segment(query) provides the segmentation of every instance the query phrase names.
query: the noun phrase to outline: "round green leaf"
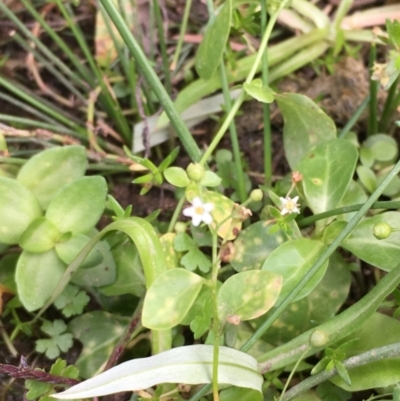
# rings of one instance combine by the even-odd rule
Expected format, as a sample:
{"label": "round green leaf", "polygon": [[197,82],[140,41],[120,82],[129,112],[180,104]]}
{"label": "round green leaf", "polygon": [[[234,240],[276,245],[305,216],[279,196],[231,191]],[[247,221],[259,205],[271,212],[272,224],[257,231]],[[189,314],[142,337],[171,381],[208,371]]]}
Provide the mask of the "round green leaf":
{"label": "round green leaf", "polygon": [[[367,201],[368,197],[360,184],[353,180],[352,180],[349,185],[345,194],[341,201],[338,205],[338,207],[342,207],[365,203]],[[347,222],[351,220],[357,212],[353,212],[347,213],[336,217],[339,219],[347,221]]]}
{"label": "round green leaf", "polygon": [[42,211],[37,199],[35,197],[30,191],[17,181],[13,179],[5,177],[0,177],[0,243],[9,244],[17,244],[20,238],[31,222],[42,214]]}
{"label": "round green leaf", "polygon": [[145,294],[145,279],[142,265],[137,248],[134,244],[127,242],[113,250],[112,253],[116,266],[116,272],[117,278],[115,282],[107,286],[101,288],[100,290],[104,295],[109,296],[128,294],[133,294],[139,298]]}
{"label": "round green leaf", "polygon": [[[393,197],[400,193],[400,178],[399,176],[395,176],[386,187],[383,192],[382,194],[389,197]],[[377,185],[380,185],[390,172],[386,172],[382,174],[380,174],[377,178]]]}
{"label": "round green leaf", "polygon": [[398,147],[397,143],[395,139],[385,134],[376,134],[369,137],[363,144],[363,146],[371,150],[372,153],[375,160],[382,162],[389,162],[394,161],[397,156],[398,152]]}
{"label": "round green leaf", "polygon": [[314,213],[321,213],[336,207],[343,197],[352,179],[358,158],[358,153],[356,147],[349,142],[341,139],[336,139],[317,146],[307,153],[300,163],[298,169],[303,175],[303,184],[304,194],[308,204]]}
{"label": "round green leaf", "polygon": [[357,174],[359,179],[362,184],[367,190],[367,191],[371,193],[374,192],[377,187],[377,180],[375,175],[373,171],[369,168],[365,166],[361,165],[357,167]]}
{"label": "round green leaf", "polygon": [[390,271],[398,265],[400,260],[400,232],[392,232],[388,238],[379,241],[373,234],[373,229],[376,223],[386,223],[393,227],[400,227],[400,213],[396,212],[386,212],[370,218],[366,218],[355,227],[347,238],[343,241],[342,246],[351,252],[360,259],[372,265],[380,268],[386,271]]}
{"label": "round green leaf", "polygon": [[69,331],[83,344],[83,350],[75,364],[79,371],[80,376],[84,378],[92,377],[102,371],[112,352],[117,343],[119,342],[125,331],[130,319],[125,317],[116,316],[104,311],[96,311],[84,314],[75,318],[69,322],[68,327]]}
{"label": "round green leaf", "polygon": [[261,102],[266,103],[272,103],[274,100],[274,96],[275,92],[269,87],[267,86],[263,86],[262,81],[261,79],[256,79],[249,83],[244,83],[243,87],[248,94],[252,97]]}
{"label": "round green leaf", "polygon": [[87,167],[86,149],[81,146],[65,146],[63,147],[57,147],[45,150],[32,157],[21,169],[18,175],[17,180],[32,191],[39,201],[43,209],[46,209],[56,194],[60,191],[62,187],[75,181],[83,176]]}
{"label": "round green leaf", "polygon": [[168,167],[164,172],[165,179],[172,185],[176,186],[177,187],[186,187],[189,185],[190,181],[185,170],[179,167]]}
{"label": "round green leaf", "polygon": [[253,224],[241,232],[233,244],[234,248],[233,256],[231,263],[234,269],[239,272],[249,270],[260,269],[267,258],[273,250],[286,241],[286,235],[280,230],[272,234],[269,232],[272,226],[270,225],[265,225],[265,222],[260,221]]}
{"label": "round green leaf", "polygon": [[[283,244],[273,251],[271,253],[263,265],[262,270],[271,271],[283,276],[283,284],[278,303],[282,301],[293,289],[318,259],[325,251],[327,247],[322,242],[309,239],[297,239]],[[328,264],[327,260],[297,296],[294,301],[302,299],[310,293],[322,279],[326,271]]]}
{"label": "round green leaf", "polygon": [[185,269],[177,268],[167,271],[157,278],[154,283],[150,286],[146,295],[143,308],[142,321],[143,326],[156,330],[169,329],[179,324],[183,319],[189,310],[198,295],[205,280],[196,274]]}
{"label": "round green leaf", "polygon": [[19,298],[24,306],[28,311],[33,311],[41,308],[52,295],[62,277],[65,270],[65,265],[58,257],[53,249],[43,253],[32,253],[23,251],[18,261],[16,271],[16,280]]}
{"label": "round green leaf", "polygon": [[221,184],[222,179],[216,174],[214,172],[207,170],[203,178],[200,183],[202,186],[207,187],[215,187]]}
{"label": "round green leaf", "polygon": [[236,317],[241,321],[253,319],[262,315],[268,311],[275,303],[279,295],[282,285],[282,276],[268,271],[252,270],[235,274],[226,280],[221,287],[218,293],[217,302],[219,319],[224,323],[228,317]]}
{"label": "round green leaf", "polygon": [[[84,247],[90,240],[90,238],[82,234],[74,234],[69,240],[56,244],[55,250],[62,261],[68,265],[72,262]],[[96,245],[91,251],[85,261],[81,264],[81,268],[88,268],[93,267],[97,265],[102,262],[103,258],[99,249]]]}
{"label": "round green leaf", "polygon": [[93,267],[79,268],[73,275],[71,279],[72,283],[82,286],[100,287],[114,283],[116,279],[116,266],[110,250],[110,247],[107,241],[99,241],[93,249],[99,252],[101,256],[101,262]]}
{"label": "round green leaf", "polygon": [[38,253],[45,252],[49,250],[54,247],[58,238],[60,234],[56,226],[50,221],[44,217],[39,217],[32,222],[24,233],[21,237],[19,244],[23,249],[29,252]]}
{"label": "round green leaf", "polygon": [[300,161],[314,146],[336,138],[336,128],[332,120],[310,99],[304,95],[293,93],[285,93],[281,94],[276,94],[276,100],[284,120],[284,129],[283,134],[285,154],[289,164],[292,170],[296,170]]}
{"label": "round green leaf", "polygon": [[102,214],[106,203],[107,187],[105,178],[98,176],[92,177],[84,177],[63,188],[51,202],[46,213],[46,217],[56,225],[61,233],[70,231],[74,233],[86,233],[95,226]]}

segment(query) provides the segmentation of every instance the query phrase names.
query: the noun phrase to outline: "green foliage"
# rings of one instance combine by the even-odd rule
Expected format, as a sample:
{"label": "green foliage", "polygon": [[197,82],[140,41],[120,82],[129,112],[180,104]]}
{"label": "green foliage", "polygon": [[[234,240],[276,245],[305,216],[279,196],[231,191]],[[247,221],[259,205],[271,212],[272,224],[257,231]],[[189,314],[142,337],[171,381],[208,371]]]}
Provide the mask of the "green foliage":
{"label": "green foliage", "polygon": [[[54,399],[49,396],[55,393],[53,387],[55,386],[49,383],[32,380],[25,380],[25,387],[29,390],[26,394],[26,400],[35,400],[39,398],[39,401],[50,401]],[[61,359],[57,359],[51,368],[49,372],[50,374],[66,378],[78,379],[79,371],[75,366],[71,365],[67,366],[67,362]]]}
{"label": "green foliage", "polygon": [[54,305],[62,312],[65,317],[70,317],[78,314],[82,314],[84,308],[88,303],[90,299],[88,295],[84,291],[80,291],[79,288],[73,285],[68,285],[64,290],[60,296],[55,300]]}
{"label": "green foliage", "polygon": [[56,320],[52,322],[45,321],[41,327],[41,330],[51,338],[49,339],[41,339],[36,341],[36,351],[41,353],[45,353],[46,357],[50,359],[56,359],[60,354],[60,352],[67,352],[72,346],[72,334],[64,332],[67,330],[67,325],[61,320]]}
{"label": "green foliage", "polygon": [[227,0],[222,7],[218,15],[207,29],[205,35],[197,52],[195,62],[196,70],[200,77],[206,80],[211,78],[213,76],[221,62],[224,51],[228,40],[230,29],[232,14],[232,0]]}
{"label": "green foliage", "polygon": [[203,253],[198,249],[198,246],[194,240],[188,235],[184,233],[178,233],[174,239],[174,247],[175,251],[180,252],[187,252],[181,257],[180,262],[182,266],[191,271],[195,271],[197,268],[204,273],[208,273],[211,267],[211,262],[209,258]]}
{"label": "green foliage", "polygon": [[[161,399],[170,388],[162,383],[212,384],[215,399],[221,385],[238,385],[221,390],[220,400],[269,400],[276,396],[291,369],[308,374],[309,365],[301,360],[312,355],[323,356],[311,373],[336,370],[339,376],[311,391],[303,389],[297,400],[349,400],[350,392],[396,385],[400,380],[399,354],[347,370],[347,358],[398,343],[399,293],[394,291],[400,282],[399,217],[397,201],[400,194],[399,163],[391,171],[400,151],[395,140],[387,134],[370,135],[362,144],[355,133],[337,134],[333,121],[313,101],[300,93],[278,93],[268,85],[331,47],[325,66],[349,49],[347,31],[340,29],[345,9],[340,7],[333,23],[315,6],[308,7],[307,19],[303,19],[304,5],[296,2],[282,18],[296,21],[299,36],[271,47],[268,42],[279,11],[290,2],[278,0],[268,3],[269,23],[265,23],[265,3],[225,0],[213,16],[212,2],[208,3],[211,17],[193,63],[183,54],[178,64],[195,67],[201,79],[179,92],[175,107],[131,32],[127,16],[109,0],[100,0],[102,21],[118,55],[117,71],[97,54],[93,58],[70,4],[59,0],[55,2],[86,59],[82,62],[28,0],[21,0],[25,9],[60,48],[68,61],[60,60],[0,1],[0,11],[17,26],[19,44],[29,48],[45,70],[68,76],[62,83],[73,94],[78,106],[71,116],[37,95],[0,77],[0,84],[15,104],[30,105],[24,112],[33,112],[50,135],[49,148],[26,161],[11,157],[12,164],[0,167],[0,252],[0,300],[14,292],[16,297],[0,311],[15,326],[10,341],[21,331],[31,336],[36,335],[38,319],[43,319],[42,331],[50,338],[37,340],[36,350],[51,359],[68,350],[74,338],[84,346],[77,362],[84,378],[94,377],[57,396],[61,399],[84,398],[158,386],[150,396]],[[247,95],[266,104],[276,101],[284,119],[283,150],[293,174],[272,179],[269,115],[264,107],[265,182],[255,194],[248,174],[241,175],[241,152],[234,121]],[[112,171],[144,171],[133,183],[142,185],[141,195],[166,182],[181,190],[175,195],[181,199],[168,225],[167,207],[144,218],[133,216],[134,206],[123,207],[108,193],[107,179],[98,174],[85,177],[88,156],[100,162],[89,167]],[[187,169],[172,165],[178,154],[177,147],[156,166],[147,156],[149,148],[160,141],[164,118],[149,117],[144,124],[143,141],[146,157],[135,155],[125,146],[126,159],[117,144],[119,133],[130,146],[131,128],[126,116],[140,111],[140,117],[154,113],[161,104],[190,157]],[[400,73],[400,23],[388,21],[386,43],[392,48],[387,64],[374,66],[373,77],[390,91],[382,120],[389,120],[390,109],[398,100],[395,84]],[[191,125],[222,108],[227,112],[200,160],[201,153],[177,112],[223,86],[225,105],[219,95],[195,105],[184,116]],[[358,291],[346,304],[352,278],[350,271],[362,272],[366,263],[389,273],[373,272],[378,284]],[[208,218],[200,228],[178,220],[185,201],[192,202],[201,216],[204,203],[211,203]],[[231,50],[229,43],[246,42],[250,50],[253,44],[247,35],[259,33],[261,22],[263,34],[257,54],[242,58],[241,52]],[[27,381],[27,398],[48,401],[54,390],[51,384]],[[156,17],[168,92],[170,77],[161,21]],[[75,369],[58,360],[50,373],[76,378]],[[48,321],[47,308],[53,304],[67,318],[77,315],[67,324],[60,320]],[[54,147],[66,134],[75,136],[91,148],[79,146]],[[107,362],[113,363],[123,350],[131,360],[99,375]],[[211,157],[229,127],[233,152],[221,148]],[[95,229],[106,207],[114,220],[99,232]],[[8,131],[0,132],[2,162],[8,157]],[[18,307],[39,314],[29,323],[19,316]],[[381,194],[391,202],[365,215]],[[104,130],[115,136],[112,144],[96,132],[104,118]],[[208,385],[198,392],[192,388],[191,401],[208,393]],[[136,66],[146,75],[146,86],[137,82]],[[241,88],[229,93],[229,83],[245,80]],[[33,122],[22,118],[13,122],[17,129]],[[375,312],[390,293],[384,306],[389,317]],[[189,327],[197,344],[186,346]],[[175,77],[180,79],[180,66],[173,65]],[[345,208],[363,203],[359,212]],[[90,308],[100,308],[83,314],[91,298]],[[262,209],[260,216],[246,208]],[[376,229],[391,226],[383,235]],[[346,263],[338,246],[345,248]],[[376,99],[370,94],[371,111]],[[253,79],[260,69],[263,77]],[[5,331],[3,337],[12,350]],[[203,33],[202,26],[193,31]]]}

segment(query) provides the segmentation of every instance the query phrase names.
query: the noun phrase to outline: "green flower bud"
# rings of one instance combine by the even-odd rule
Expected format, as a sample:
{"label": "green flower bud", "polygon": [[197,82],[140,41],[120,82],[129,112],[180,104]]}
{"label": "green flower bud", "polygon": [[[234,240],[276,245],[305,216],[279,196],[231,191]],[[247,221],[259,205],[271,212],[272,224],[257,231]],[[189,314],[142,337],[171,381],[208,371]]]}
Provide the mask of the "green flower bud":
{"label": "green flower bud", "polygon": [[195,182],[200,182],[203,178],[205,174],[205,170],[203,166],[201,164],[197,163],[190,163],[187,168],[186,171],[189,178],[191,180]]}
{"label": "green flower bud", "polygon": [[177,222],[174,227],[176,233],[185,233],[187,228],[187,224],[182,222]]}
{"label": "green flower bud", "polygon": [[260,189],[255,189],[251,191],[250,196],[251,201],[256,202],[261,201],[263,198],[263,191]]}
{"label": "green flower bud", "polygon": [[313,348],[318,348],[322,347],[328,343],[329,339],[329,337],[325,331],[321,330],[314,330],[311,334],[309,340],[310,346],[315,347]]}
{"label": "green flower bud", "polygon": [[391,235],[392,231],[392,227],[387,223],[383,222],[382,223],[378,223],[374,225],[373,230],[373,234],[378,240],[382,240],[387,238]]}

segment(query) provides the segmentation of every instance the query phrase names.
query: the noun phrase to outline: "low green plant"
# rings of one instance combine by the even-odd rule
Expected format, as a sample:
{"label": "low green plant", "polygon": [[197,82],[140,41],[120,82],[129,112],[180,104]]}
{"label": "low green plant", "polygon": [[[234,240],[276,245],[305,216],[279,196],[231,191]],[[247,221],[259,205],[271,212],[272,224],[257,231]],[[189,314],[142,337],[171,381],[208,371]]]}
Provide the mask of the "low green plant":
{"label": "low green plant", "polygon": [[[4,168],[0,183],[0,241],[5,255],[0,266],[0,280],[16,293],[16,299],[7,305],[5,315],[12,314],[15,327],[11,340],[21,332],[31,336],[39,328],[49,337],[36,340],[36,350],[54,359],[71,347],[73,337],[84,346],[75,364],[85,381],[55,395],[53,386],[27,382],[29,398],[81,399],[134,390],[136,399],[189,398],[181,394],[189,392],[191,401],[213,396],[214,400],[348,399],[351,392],[383,388],[395,399],[400,381],[398,299],[400,242],[398,205],[400,163],[396,144],[388,134],[375,134],[362,141],[349,132],[340,136],[334,122],[311,99],[297,93],[280,93],[268,86],[268,66],[263,58],[276,18],[288,2],[272,1],[261,44],[236,101],[227,107],[227,115],[207,149],[201,153],[166,92],[115,5],[107,0],[99,1],[112,20],[169,117],[192,161],[186,169],[173,165],[178,152],[174,150],[157,166],[146,157],[138,157],[125,148],[126,157],[150,171],[133,182],[143,186],[142,195],[165,182],[177,190],[178,204],[165,231],[158,223],[156,214],[145,218],[133,216],[134,207],[123,208],[108,192],[106,180],[100,176],[85,176],[87,165],[86,150],[80,146],[55,147],[36,154],[19,169]],[[250,190],[248,178],[243,173],[233,119],[247,95],[264,103],[264,112],[274,100],[284,118],[283,145],[286,159],[292,172],[272,186],[270,175],[262,188]],[[219,70],[221,86],[228,95],[226,73],[222,62],[230,31],[230,22],[239,2],[227,0],[210,24],[196,56],[196,67],[201,79],[211,82]],[[352,275],[359,276],[361,262],[372,267],[377,284],[346,308]],[[218,151],[213,165],[210,158],[228,128],[234,145],[232,154]],[[77,370],[58,360],[49,373],[76,380]],[[387,24],[390,44],[398,46],[398,23]],[[58,318],[49,322],[47,310],[53,305],[62,312],[68,324]],[[99,232],[95,227],[106,209],[113,220]],[[339,7],[334,26],[337,30],[350,2],[345,1]],[[139,356],[114,367],[123,349]],[[310,376],[289,389],[293,375],[310,371]],[[29,326],[18,314],[21,306],[33,316]],[[326,25],[326,18],[315,12],[316,23]],[[90,299],[96,300],[101,310],[86,305]],[[57,1],[68,20],[68,7]],[[254,78],[262,63],[262,80]],[[391,200],[377,203],[382,194]],[[268,113],[264,113],[264,123],[270,124]],[[4,333],[6,343],[12,349],[10,338]],[[259,219],[252,213],[260,207]],[[58,381],[58,387],[72,382]],[[210,16],[215,11],[209,3]]]}

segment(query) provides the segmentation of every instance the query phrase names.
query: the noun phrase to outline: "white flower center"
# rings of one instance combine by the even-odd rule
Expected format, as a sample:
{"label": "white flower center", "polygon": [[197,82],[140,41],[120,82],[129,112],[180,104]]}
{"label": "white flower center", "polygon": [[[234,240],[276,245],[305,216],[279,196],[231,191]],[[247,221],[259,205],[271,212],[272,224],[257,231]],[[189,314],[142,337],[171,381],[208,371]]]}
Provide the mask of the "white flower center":
{"label": "white flower center", "polygon": [[199,206],[195,207],[195,211],[194,209],[195,214],[199,215],[203,215],[204,213],[204,208],[202,206]]}
{"label": "white flower center", "polygon": [[285,203],[285,208],[290,211],[292,211],[296,206],[296,205],[292,200],[288,200],[286,204]]}

